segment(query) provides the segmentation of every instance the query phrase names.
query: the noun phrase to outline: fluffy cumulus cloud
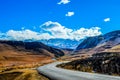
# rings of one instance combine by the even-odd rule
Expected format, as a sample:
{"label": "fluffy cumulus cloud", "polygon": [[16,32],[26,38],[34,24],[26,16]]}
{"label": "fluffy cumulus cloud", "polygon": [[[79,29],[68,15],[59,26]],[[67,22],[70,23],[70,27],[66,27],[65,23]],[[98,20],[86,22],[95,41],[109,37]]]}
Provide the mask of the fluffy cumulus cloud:
{"label": "fluffy cumulus cloud", "polygon": [[88,29],[86,28],[81,28],[77,30],[72,33],[72,37],[76,40],[78,40],[82,39],[86,37],[98,36],[98,35],[102,34],[99,30],[101,29],[98,27],[92,27]]}
{"label": "fluffy cumulus cloud", "polygon": [[61,1],[56,4],[66,4],[70,2],[70,0],[61,0]]}
{"label": "fluffy cumulus cloud", "polygon": [[75,30],[67,28],[66,27],[61,25],[60,23],[56,22],[55,22],[50,21],[46,22],[42,25],[39,27],[44,30],[48,33],[52,35],[50,36],[53,36],[53,38],[59,38],[66,39],[79,40],[84,38],[87,37],[97,36],[101,34],[100,29],[99,27],[93,27],[88,29],[84,28],[81,28],[77,30]]}
{"label": "fluffy cumulus cloud", "polygon": [[110,20],[110,18],[106,18],[105,17],[104,22],[109,22]]}
{"label": "fluffy cumulus cloud", "polygon": [[69,16],[69,17],[74,15],[76,13],[72,12],[67,12],[69,13],[65,14],[65,16]]}
{"label": "fluffy cumulus cloud", "polygon": [[61,25],[60,23],[56,22],[55,22],[50,21],[46,22],[40,26],[40,32],[33,31],[28,29],[23,29],[18,31],[12,30],[10,30],[5,33],[0,33],[0,39],[15,40],[19,40],[17,41],[22,40],[40,40],[44,39],[46,40],[53,39],[57,39],[55,38],[60,39],[65,39],[78,40],[82,39],[86,37],[88,37],[97,36],[101,34],[100,29],[99,27],[92,27],[88,29],[86,28],[81,28],[77,30],[75,30],[67,28],[66,27]]}
{"label": "fluffy cumulus cloud", "polygon": [[35,40],[48,39],[52,38],[48,33],[44,33],[43,35],[43,33],[41,34],[38,32],[32,31],[28,29],[24,30],[18,31],[13,30],[9,30],[6,34],[7,37],[11,40]]}
{"label": "fluffy cumulus cloud", "polygon": [[40,28],[41,28],[49,33],[55,38],[59,38],[68,39],[72,31],[72,29],[70,29],[66,28],[57,22],[47,21],[49,22],[47,22],[40,26]]}

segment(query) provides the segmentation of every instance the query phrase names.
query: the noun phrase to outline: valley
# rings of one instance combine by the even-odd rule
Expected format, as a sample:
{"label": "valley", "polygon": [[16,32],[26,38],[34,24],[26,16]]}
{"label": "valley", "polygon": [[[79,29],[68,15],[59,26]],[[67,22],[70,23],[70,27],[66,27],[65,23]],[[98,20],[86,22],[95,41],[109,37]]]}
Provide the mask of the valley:
{"label": "valley", "polygon": [[[15,41],[11,41],[1,40],[0,43],[0,80],[29,80],[29,79],[32,80],[34,79],[39,80],[49,80],[41,75],[39,75],[36,69],[37,67],[50,63],[55,61],[51,59],[57,57],[64,55],[64,53],[60,50],[53,48],[43,44],[44,43],[38,42],[31,42]],[[8,77],[13,76],[10,78]]]}
{"label": "valley", "polygon": [[[31,80],[34,78],[36,78],[36,80],[49,80],[49,79],[40,74],[42,70],[39,70],[37,73],[37,68],[51,63],[58,62],[59,60],[62,64],[57,65],[57,67],[67,69],[80,71],[85,72],[96,73],[105,74],[109,75],[120,76],[120,35],[119,37],[120,31],[114,31],[104,35],[92,37],[89,37],[84,40],[81,42],[80,43],[76,49],[62,48],[55,48],[55,45],[54,47],[46,45],[40,42],[30,42],[3,40],[0,41],[0,79],[6,78],[6,80],[18,80],[22,78],[23,76],[23,80],[29,80],[29,78],[31,78],[30,80]],[[12,78],[8,79],[7,77],[13,75],[14,75]],[[62,63],[62,62],[67,61],[67,63]],[[29,76],[29,77],[26,76],[30,75]]]}
{"label": "valley", "polygon": [[120,80],[120,0],[0,0],[0,80]]}

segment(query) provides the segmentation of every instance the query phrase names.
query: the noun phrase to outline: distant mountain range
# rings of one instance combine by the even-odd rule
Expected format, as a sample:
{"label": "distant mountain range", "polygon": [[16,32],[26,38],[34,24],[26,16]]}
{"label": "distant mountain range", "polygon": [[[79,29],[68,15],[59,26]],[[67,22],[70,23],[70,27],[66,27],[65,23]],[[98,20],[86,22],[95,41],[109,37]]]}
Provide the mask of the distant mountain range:
{"label": "distant mountain range", "polygon": [[106,34],[98,36],[93,37],[89,37],[82,41],[76,49],[79,53],[95,53],[99,52],[106,51],[109,49],[110,49],[115,46],[120,45],[120,30],[118,30],[116,31],[110,32]]}
{"label": "distant mountain range", "polygon": [[[74,40],[64,39],[58,39],[42,40],[36,41],[34,42],[33,40],[17,41],[6,41],[2,40],[0,41],[0,45],[4,45],[2,44],[8,45],[12,47],[16,50],[21,51],[25,51],[37,54],[40,53],[38,54],[43,54],[43,53],[47,55],[48,55],[47,53],[49,52],[49,56],[56,56],[54,57],[62,56],[65,54],[60,50],[59,49],[70,51],[72,52],[72,50],[76,51],[78,53],[94,53],[98,52],[105,51],[114,47],[120,44],[120,30],[118,30],[116,31],[110,32],[106,34],[98,36],[93,37],[89,37],[83,40],[78,41]],[[6,48],[5,45],[4,47]]]}
{"label": "distant mountain range", "polygon": [[74,49],[79,45],[82,40],[78,41],[77,40],[63,39],[51,39],[47,40],[41,40],[39,41],[47,45],[57,48],[66,49],[66,48],[69,49]]}
{"label": "distant mountain range", "polygon": [[115,30],[117,31],[110,32],[106,34],[98,36],[93,37],[89,37],[85,39],[79,40],[81,41],[66,39],[55,39],[45,40],[41,40],[39,41],[45,44],[56,48],[67,49],[74,49],[78,50],[92,48],[97,47],[101,48],[100,47],[104,48],[102,47],[106,48],[104,49],[111,48],[116,45],[120,43],[120,30]]}
{"label": "distant mountain range", "polygon": [[[56,48],[65,49],[74,49],[79,45],[82,40],[77,41],[77,40],[63,39],[51,39],[47,40],[37,40],[37,42],[41,42],[45,44],[46,45]],[[36,41],[31,39],[29,40],[24,40],[24,42],[32,42]]]}

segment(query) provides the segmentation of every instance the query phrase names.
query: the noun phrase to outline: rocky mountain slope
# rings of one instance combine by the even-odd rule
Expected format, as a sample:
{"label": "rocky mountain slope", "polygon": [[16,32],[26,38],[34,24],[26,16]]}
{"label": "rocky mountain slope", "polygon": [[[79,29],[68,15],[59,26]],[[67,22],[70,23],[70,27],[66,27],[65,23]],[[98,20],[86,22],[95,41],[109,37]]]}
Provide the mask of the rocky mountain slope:
{"label": "rocky mountain slope", "polygon": [[[106,74],[113,75],[120,75],[120,30],[116,30],[118,31],[115,31],[108,33],[104,35],[93,37],[86,38],[83,42],[79,45],[74,53],[78,56],[79,55],[83,55],[84,53],[84,56],[88,55],[90,56],[85,57],[79,56],[79,59],[77,60],[75,60],[71,62],[59,65],[57,66],[59,67],[75,70],[77,70],[87,72],[94,72]],[[85,54],[86,53],[88,54]]]}
{"label": "rocky mountain slope", "polygon": [[86,53],[87,50],[87,53],[96,53],[104,51],[107,49],[109,49],[115,46],[120,44],[120,30],[116,30],[118,31],[115,31],[108,33],[104,35],[93,37],[86,38],[83,42],[82,41],[76,49],[78,51],[84,53]]}

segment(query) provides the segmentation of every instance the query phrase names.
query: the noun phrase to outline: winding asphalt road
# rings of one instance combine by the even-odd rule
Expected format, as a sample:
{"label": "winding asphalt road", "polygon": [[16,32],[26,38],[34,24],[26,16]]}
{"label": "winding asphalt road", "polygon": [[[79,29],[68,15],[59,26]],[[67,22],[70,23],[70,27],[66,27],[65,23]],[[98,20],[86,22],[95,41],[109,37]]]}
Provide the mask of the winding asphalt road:
{"label": "winding asphalt road", "polygon": [[54,63],[53,63],[40,67],[36,70],[40,71],[38,72],[48,77],[49,78],[51,79],[49,80],[120,80],[120,77],[116,76],[103,75],[101,74],[91,73],[76,71],[68,70],[60,68],[57,68],[56,65],[61,63],[63,62],[56,62]]}

